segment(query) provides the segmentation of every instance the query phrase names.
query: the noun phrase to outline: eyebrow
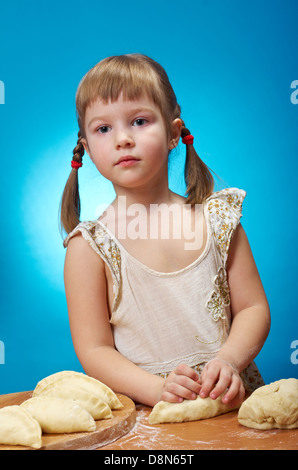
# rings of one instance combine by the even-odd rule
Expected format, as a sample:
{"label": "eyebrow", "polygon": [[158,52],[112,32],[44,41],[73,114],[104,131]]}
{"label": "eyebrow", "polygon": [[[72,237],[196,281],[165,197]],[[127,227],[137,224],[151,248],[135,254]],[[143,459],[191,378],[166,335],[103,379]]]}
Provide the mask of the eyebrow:
{"label": "eyebrow", "polygon": [[[133,108],[130,112],[129,110],[129,114],[137,114],[143,112],[149,112],[154,113],[154,109],[147,107],[138,107],[134,109]],[[104,115],[100,116],[96,116],[91,119],[88,124],[88,127],[90,127],[93,122],[96,121],[109,121],[110,118]]]}

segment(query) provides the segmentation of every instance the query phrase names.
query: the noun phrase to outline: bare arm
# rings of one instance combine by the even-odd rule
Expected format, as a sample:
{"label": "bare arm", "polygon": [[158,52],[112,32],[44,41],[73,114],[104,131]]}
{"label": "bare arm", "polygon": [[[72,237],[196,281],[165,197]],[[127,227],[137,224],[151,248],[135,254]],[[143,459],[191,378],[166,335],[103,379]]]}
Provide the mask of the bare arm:
{"label": "bare arm", "polygon": [[139,402],[152,406],[160,399],[164,382],[162,378],[158,377],[143,370],[125,358],[115,349],[111,327],[109,320],[109,314],[107,300],[107,284],[104,263],[79,234],[70,240],[67,250],[65,262],[64,278],[70,325],[74,347],[79,360],[87,374],[94,377],[103,382],[116,392],[124,394]]}
{"label": "bare arm", "polygon": [[241,225],[239,225],[236,231],[231,244],[227,267],[230,292],[232,317],[232,325],[229,337],[222,349],[220,356],[227,360],[232,362],[239,372],[240,372],[255,358],[262,348],[270,329],[270,312],[267,300],[256,265],[245,233]]}
{"label": "bare arm", "polygon": [[[268,303],[246,235],[241,225],[238,225],[231,243],[227,267],[231,301],[232,323],[229,336],[218,355],[218,361],[213,360],[202,375],[203,383],[200,394],[202,396],[207,396],[212,389],[210,397],[215,398],[221,394],[228,385],[230,389],[226,395],[226,402],[233,401],[239,392],[240,382],[236,380],[236,373],[232,378],[233,370],[239,374],[257,355],[261,349],[267,337],[270,327],[270,313]],[[231,365],[229,372],[226,363]],[[213,388],[216,381],[217,385]],[[243,395],[243,390],[240,395]]]}

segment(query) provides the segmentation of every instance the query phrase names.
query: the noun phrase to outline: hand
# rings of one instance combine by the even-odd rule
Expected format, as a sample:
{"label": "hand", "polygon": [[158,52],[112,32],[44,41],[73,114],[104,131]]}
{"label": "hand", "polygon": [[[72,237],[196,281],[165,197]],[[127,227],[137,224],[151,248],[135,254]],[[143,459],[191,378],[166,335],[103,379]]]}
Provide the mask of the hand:
{"label": "hand", "polygon": [[236,406],[243,401],[245,394],[245,389],[241,378],[238,372],[233,365],[219,358],[215,358],[208,362],[205,366],[201,374],[202,386],[201,385],[200,395],[203,399],[210,395],[210,398],[215,399],[227,390],[222,399],[222,402],[232,407]]}
{"label": "hand", "polygon": [[181,364],[174,369],[165,380],[161,395],[161,400],[176,403],[182,402],[184,398],[185,399],[194,400],[200,392],[201,386],[199,374],[195,372],[192,368],[184,364]]}

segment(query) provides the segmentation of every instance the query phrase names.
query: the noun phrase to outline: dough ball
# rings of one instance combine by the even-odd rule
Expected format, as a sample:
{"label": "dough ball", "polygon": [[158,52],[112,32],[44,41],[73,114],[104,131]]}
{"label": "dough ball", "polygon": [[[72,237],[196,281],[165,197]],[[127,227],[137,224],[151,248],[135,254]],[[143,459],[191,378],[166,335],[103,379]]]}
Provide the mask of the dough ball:
{"label": "dough ball", "polygon": [[244,426],[256,429],[261,429],[265,430],[277,428],[280,429],[294,429],[298,427],[298,380],[293,377],[288,379],[282,379],[256,389],[243,403],[239,409],[238,418],[239,423]]}

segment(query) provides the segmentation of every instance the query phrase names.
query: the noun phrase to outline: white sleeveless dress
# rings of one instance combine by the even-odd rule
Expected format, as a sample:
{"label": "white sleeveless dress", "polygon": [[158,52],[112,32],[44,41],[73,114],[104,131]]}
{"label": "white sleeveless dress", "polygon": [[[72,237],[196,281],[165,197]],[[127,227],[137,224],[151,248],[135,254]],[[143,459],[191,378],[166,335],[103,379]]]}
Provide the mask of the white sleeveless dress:
{"label": "white sleeveless dress", "polygon": [[[166,377],[176,366],[182,363],[187,364],[199,372],[209,360],[215,357],[229,334],[231,319],[229,289],[227,281],[226,266],[230,242],[242,215],[242,203],[246,194],[242,189],[229,188],[214,193],[205,201],[203,209],[207,227],[207,242],[204,250],[197,260],[179,271],[168,273],[158,272],[146,266],[129,254],[111,232],[99,220],[82,222],[63,240],[65,248],[71,237],[80,232],[84,238],[108,266],[112,274],[114,298],[110,321],[113,331],[115,347],[121,354],[146,371]],[[241,374],[246,390],[250,392],[265,383],[253,361]]]}

